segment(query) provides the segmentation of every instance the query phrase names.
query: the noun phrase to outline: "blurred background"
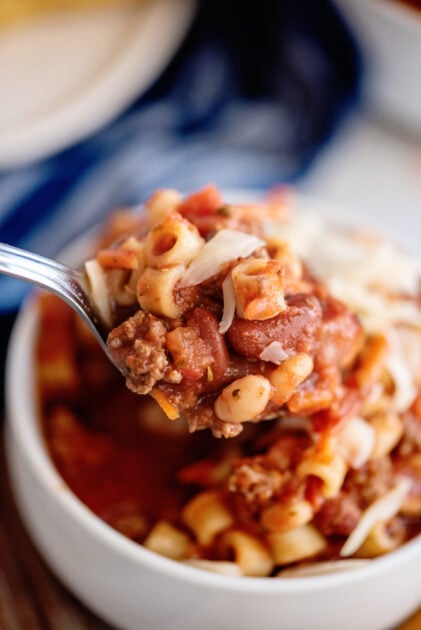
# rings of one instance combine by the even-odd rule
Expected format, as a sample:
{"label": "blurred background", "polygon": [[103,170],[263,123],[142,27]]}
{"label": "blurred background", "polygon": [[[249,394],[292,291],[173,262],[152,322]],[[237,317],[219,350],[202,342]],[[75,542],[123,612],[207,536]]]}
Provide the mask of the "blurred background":
{"label": "blurred background", "polygon": [[[53,257],[67,244],[118,206],[139,204],[157,187],[176,187],[185,193],[212,182],[223,188],[253,188],[263,190],[287,182],[301,193],[330,201],[344,208],[360,207],[372,221],[399,233],[416,250],[421,228],[421,0],[113,0],[0,0],[0,240]],[[16,312],[29,287],[0,276],[0,349],[2,375],[7,344]]]}
{"label": "blurred background", "polygon": [[[357,105],[361,70],[360,50],[336,6],[325,0],[264,0],[258,3],[250,0],[0,0],[0,240],[53,257],[68,243],[103,218],[114,207],[142,203],[156,187],[174,187],[187,192],[211,182],[223,188],[268,188],[278,183],[302,183],[323,150],[337,132],[347,112]],[[0,275],[1,342],[4,353],[15,312],[30,287]]]}
{"label": "blurred background", "polygon": [[[307,194],[393,216],[404,210],[416,214],[421,202],[421,154],[418,141],[421,136],[421,74],[418,67],[421,49],[421,13],[418,0],[240,0],[0,0],[0,240],[52,256],[116,206],[141,203],[156,187],[175,187],[187,192],[212,181],[223,188],[265,188],[288,182]],[[0,276],[0,310],[3,315],[2,346],[4,350],[12,317],[29,287]]]}

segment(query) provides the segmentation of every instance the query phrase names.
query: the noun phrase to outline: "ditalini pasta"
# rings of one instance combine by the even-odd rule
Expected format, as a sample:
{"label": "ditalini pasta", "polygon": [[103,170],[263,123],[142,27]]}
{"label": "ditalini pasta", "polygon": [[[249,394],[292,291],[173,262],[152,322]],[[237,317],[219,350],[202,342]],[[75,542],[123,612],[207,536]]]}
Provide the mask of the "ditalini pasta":
{"label": "ditalini pasta", "polygon": [[43,426],[51,456],[66,482],[89,508],[118,531],[152,551],[197,568],[238,577],[297,577],[365,566],[373,558],[392,551],[421,532],[421,299],[419,266],[391,245],[374,236],[329,226],[316,215],[291,214],[291,191],[270,192],[266,201],[254,205],[226,203],[213,185],[184,198],[177,190],[156,191],[141,210],[117,211],[105,226],[96,254],[84,266],[97,312],[110,330],[108,344],[126,377],[128,388],[75,315],[54,297],[42,296],[36,360]]}

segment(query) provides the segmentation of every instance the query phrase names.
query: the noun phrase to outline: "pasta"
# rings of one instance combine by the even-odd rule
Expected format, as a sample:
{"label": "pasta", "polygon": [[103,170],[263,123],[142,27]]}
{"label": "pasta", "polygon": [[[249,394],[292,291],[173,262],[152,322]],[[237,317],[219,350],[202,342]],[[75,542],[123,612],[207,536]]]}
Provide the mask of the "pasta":
{"label": "pasta", "polygon": [[148,549],[155,552],[175,560],[182,560],[190,555],[191,542],[186,533],[176,528],[170,523],[166,521],[158,521],[145,539],[143,544]]}
{"label": "pasta", "polygon": [[153,227],[161,222],[170,214],[175,211],[182,201],[182,196],[179,191],[168,189],[155,191],[147,202],[147,218],[149,227]]}
{"label": "pasta", "polygon": [[211,543],[216,535],[230,526],[233,522],[232,516],[225,504],[222,496],[218,492],[212,491],[197,494],[183,509],[182,516],[183,520],[194,532],[199,542],[204,545]]}
{"label": "pasta", "polygon": [[321,535],[313,525],[304,525],[281,533],[272,533],[268,535],[268,540],[272,550],[274,560],[277,565],[286,565],[316,556],[326,549],[327,544],[326,540]]}
{"label": "pasta", "polygon": [[370,419],[370,424],[374,431],[374,443],[371,455],[374,458],[383,457],[387,455],[395,448],[402,436],[403,432],[403,424],[397,413],[385,413],[383,414],[375,414]]}
{"label": "pasta", "polygon": [[343,484],[347,469],[345,458],[335,451],[335,446],[332,440],[328,440],[322,447],[319,443],[316,447],[311,447],[303,453],[303,457],[296,470],[297,476],[302,479],[310,477],[315,477],[321,481],[321,492],[327,499],[336,496]]}
{"label": "pasta", "polygon": [[371,558],[379,556],[389,552],[401,545],[404,539],[404,531],[402,526],[398,523],[390,523],[388,524],[383,521],[379,521],[368,534],[363,543],[358,550],[359,557],[364,558]]}
{"label": "pasta", "polygon": [[269,506],[262,513],[261,518],[261,522],[264,528],[271,532],[279,533],[300,527],[306,524],[312,520],[314,513],[314,509],[311,503],[305,499],[294,498],[293,500],[287,501]]}
{"label": "pasta", "polygon": [[241,261],[233,267],[231,274],[236,300],[236,310],[239,317],[248,320],[265,320],[274,317],[286,309],[281,272],[282,268],[281,264],[265,259],[254,258]]}
{"label": "pasta", "polygon": [[152,551],[197,568],[235,577],[296,577],[359,567],[397,548],[421,532],[421,302],[418,266],[382,241],[318,224],[318,217],[289,217],[290,191],[253,206],[225,204],[217,188],[210,186],[185,198],[175,190],[158,190],[146,204],[144,217],[121,209],[104,227],[97,254],[85,264],[86,275],[98,312],[110,330],[108,345],[124,370],[130,391],[74,314],[51,295],[40,298],[40,328],[37,344],[37,367],[43,427],[50,453],[63,478],[89,508],[119,532]]}
{"label": "pasta", "polygon": [[177,265],[184,264],[187,266],[199,252],[205,243],[194,226],[175,213],[173,215],[169,215],[160,223],[151,229],[146,238],[144,248],[146,265],[154,268],[163,269]]}
{"label": "pasta", "polygon": [[175,286],[183,276],[184,268],[181,264],[164,269],[146,268],[139,277],[137,284],[137,299],[142,309],[153,312],[164,317],[176,318],[182,313],[182,307],[176,303],[173,293]]}
{"label": "pasta", "polygon": [[258,538],[240,530],[230,530],[222,534],[221,539],[221,543],[223,552],[230,551],[233,553],[235,562],[239,567],[243,575],[250,576],[266,577],[272,573],[274,566],[274,561],[272,556],[267,548]]}

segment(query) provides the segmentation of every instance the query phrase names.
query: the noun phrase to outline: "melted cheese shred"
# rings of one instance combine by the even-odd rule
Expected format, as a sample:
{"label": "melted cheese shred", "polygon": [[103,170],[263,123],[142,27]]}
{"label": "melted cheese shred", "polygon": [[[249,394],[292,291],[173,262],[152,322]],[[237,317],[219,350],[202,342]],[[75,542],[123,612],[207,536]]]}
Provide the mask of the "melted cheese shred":
{"label": "melted cheese shred", "polygon": [[370,532],[377,523],[388,520],[398,513],[411,487],[411,483],[408,478],[402,477],[398,481],[395,487],[368,507],[363,514],[358,524],[347,539],[340,551],[340,556],[345,557],[353,555],[361,546]]}

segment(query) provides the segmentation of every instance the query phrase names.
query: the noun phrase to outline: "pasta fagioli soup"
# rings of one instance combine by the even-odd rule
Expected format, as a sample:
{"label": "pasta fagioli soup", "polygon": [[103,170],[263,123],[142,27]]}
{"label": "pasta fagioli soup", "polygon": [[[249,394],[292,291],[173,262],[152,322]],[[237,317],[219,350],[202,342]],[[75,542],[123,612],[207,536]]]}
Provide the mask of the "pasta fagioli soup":
{"label": "pasta fagioli soup", "polygon": [[81,321],[57,298],[44,294],[39,301],[40,319],[36,356],[42,426],[51,457],[69,487],[94,513],[124,535],[158,554],[208,570],[239,576],[279,577],[352,568],[395,549],[421,532],[421,309],[418,265],[386,241],[369,234],[332,227],[314,215],[290,215],[291,192],[279,189],[258,205],[226,204],[215,187],[210,186],[185,198],[173,190],[157,191],[147,202],[143,211],[118,211],[111,216],[100,236],[96,254],[85,265],[96,307],[110,330],[108,342],[128,381],[107,360]]}

